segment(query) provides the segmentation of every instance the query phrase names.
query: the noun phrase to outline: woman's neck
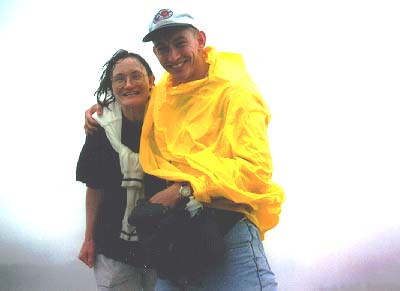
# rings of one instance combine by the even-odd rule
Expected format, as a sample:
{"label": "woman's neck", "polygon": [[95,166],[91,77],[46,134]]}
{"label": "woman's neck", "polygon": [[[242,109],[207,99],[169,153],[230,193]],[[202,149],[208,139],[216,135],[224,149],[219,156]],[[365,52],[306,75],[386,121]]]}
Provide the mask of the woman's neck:
{"label": "woman's neck", "polygon": [[145,107],[134,108],[126,107],[122,106],[122,112],[125,118],[129,120],[130,121],[143,121],[144,117]]}

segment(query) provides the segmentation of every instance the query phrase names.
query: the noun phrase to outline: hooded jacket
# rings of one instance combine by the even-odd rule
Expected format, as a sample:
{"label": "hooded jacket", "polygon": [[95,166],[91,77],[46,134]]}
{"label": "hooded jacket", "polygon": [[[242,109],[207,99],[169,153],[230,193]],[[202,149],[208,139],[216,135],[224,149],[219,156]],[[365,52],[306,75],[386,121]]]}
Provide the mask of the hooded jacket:
{"label": "hooded jacket", "polygon": [[207,77],[172,87],[170,74],[166,72],[153,91],[143,125],[141,140],[140,161],[145,172],[158,177],[172,181],[189,181],[194,191],[195,199],[210,207],[242,212],[258,227],[263,239],[265,231],[272,228],[278,223],[284,196],[283,188],[272,181],[272,163],[267,134],[267,128],[270,118],[270,112],[255,84],[246,69],[241,55],[217,51],[212,47],[205,48],[206,60],[209,65],[209,72]]}

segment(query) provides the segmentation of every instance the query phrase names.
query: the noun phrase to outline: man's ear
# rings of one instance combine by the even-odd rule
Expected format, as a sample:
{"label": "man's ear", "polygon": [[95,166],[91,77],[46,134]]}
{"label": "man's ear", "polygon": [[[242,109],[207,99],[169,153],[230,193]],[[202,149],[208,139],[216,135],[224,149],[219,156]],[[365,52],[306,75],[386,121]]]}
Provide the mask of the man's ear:
{"label": "man's ear", "polygon": [[197,40],[199,44],[200,48],[204,48],[206,44],[206,36],[204,31],[199,31],[199,33],[197,35]]}
{"label": "man's ear", "polygon": [[153,46],[153,52],[157,57],[157,52],[155,46]]}

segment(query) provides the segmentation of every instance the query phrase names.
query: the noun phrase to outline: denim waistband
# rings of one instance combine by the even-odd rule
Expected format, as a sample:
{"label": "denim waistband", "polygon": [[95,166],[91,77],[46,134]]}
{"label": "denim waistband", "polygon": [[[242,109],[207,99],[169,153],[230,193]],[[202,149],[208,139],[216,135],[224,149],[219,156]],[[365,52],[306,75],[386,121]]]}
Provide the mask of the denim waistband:
{"label": "denim waistband", "polygon": [[244,214],[243,213],[220,209],[207,207],[203,210],[205,211],[207,216],[211,217],[217,224],[222,235],[224,235],[239,221],[243,218],[244,218]]}

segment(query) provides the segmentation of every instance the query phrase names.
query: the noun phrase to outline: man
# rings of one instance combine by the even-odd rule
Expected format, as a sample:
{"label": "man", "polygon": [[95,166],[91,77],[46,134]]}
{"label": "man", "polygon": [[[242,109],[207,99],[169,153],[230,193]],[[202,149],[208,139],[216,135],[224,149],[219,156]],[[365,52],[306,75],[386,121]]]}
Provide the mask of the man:
{"label": "man", "polygon": [[[145,173],[169,181],[168,186],[151,197],[150,202],[172,207],[186,197],[192,196],[206,208],[226,213],[239,213],[241,216],[231,216],[228,229],[224,233],[225,254],[222,260],[208,269],[194,287],[188,282],[187,290],[276,290],[277,286],[274,275],[270,268],[263,249],[262,240],[266,231],[277,225],[284,197],[283,190],[272,181],[272,163],[266,131],[270,116],[269,111],[254,83],[245,68],[242,57],[238,54],[217,52],[214,47],[206,47],[206,34],[198,28],[193,17],[186,13],[177,13],[169,9],[162,9],[155,16],[149,27],[149,33],[143,38],[144,42],[152,41],[154,53],[166,72],[152,93],[142,130],[140,153],[140,160]],[[156,290],[178,290],[168,279],[159,278],[156,284]],[[87,111],[86,124],[91,120]]]}

